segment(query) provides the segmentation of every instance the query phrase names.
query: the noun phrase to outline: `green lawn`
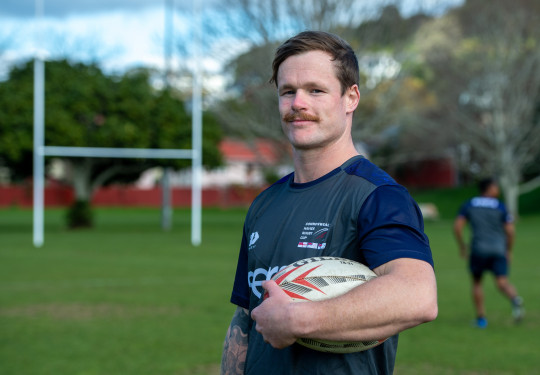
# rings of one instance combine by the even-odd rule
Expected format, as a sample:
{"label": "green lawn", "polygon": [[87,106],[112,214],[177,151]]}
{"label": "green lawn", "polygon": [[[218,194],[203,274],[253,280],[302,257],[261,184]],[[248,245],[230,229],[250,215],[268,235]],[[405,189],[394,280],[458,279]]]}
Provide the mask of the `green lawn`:
{"label": "green lawn", "polygon": [[[159,209],[99,209],[96,214],[96,229],[67,231],[63,223],[63,210],[46,210],[45,246],[36,250],[32,245],[31,210],[0,209],[0,375],[82,374],[141,374],[150,375],[217,374],[223,339],[234,308],[229,302],[245,210],[205,210],[203,214],[203,244],[195,248],[190,245],[190,210],[175,210],[173,230],[161,231]],[[469,283],[464,262],[459,258],[451,233],[451,219],[425,223],[435,258],[439,292],[440,315],[436,321],[405,332],[401,335],[395,374],[538,374],[540,287],[538,282],[540,254],[537,243],[540,215],[529,215],[518,221],[515,261],[511,277],[526,301],[527,317],[520,326],[512,324],[509,304],[497,292],[488,277],[486,287],[489,328],[481,331],[470,326],[473,315],[469,294]]]}

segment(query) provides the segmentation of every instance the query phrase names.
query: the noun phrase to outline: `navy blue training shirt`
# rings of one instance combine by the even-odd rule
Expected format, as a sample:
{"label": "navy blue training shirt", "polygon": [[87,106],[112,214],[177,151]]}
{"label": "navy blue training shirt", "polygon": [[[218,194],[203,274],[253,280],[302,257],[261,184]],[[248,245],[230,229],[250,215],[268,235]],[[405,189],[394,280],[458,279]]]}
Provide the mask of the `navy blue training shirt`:
{"label": "navy blue training shirt", "polygon": [[495,198],[489,197],[475,197],[465,202],[461,207],[457,216],[464,216],[469,222],[472,229],[471,255],[489,256],[493,255],[500,256],[505,256],[507,248],[507,239],[504,227],[506,223],[512,223],[513,219],[507,210],[503,202]]}
{"label": "navy blue training shirt", "polygon": [[[270,279],[282,268],[300,259],[317,256],[333,256],[351,259],[365,264],[372,269],[397,258],[412,258],[425,261],[434,266],[428,239],[424,232],[422,216],[418,207],[405,188],[398,184],[387,174],[362,156],[356,156],[318,180],[303,184],[293,183],[294,174],[290,174],[268,188],[254,200],[246,217],[231,302],[251,311],[262,302],[262,282]],[[393,370],[398,338],[394,336],[381,345],[363,352],[346,354],[321,353],[297,344],[278,351],[265,343],[253,324],[250,328],[245,374],[391,374]]]}

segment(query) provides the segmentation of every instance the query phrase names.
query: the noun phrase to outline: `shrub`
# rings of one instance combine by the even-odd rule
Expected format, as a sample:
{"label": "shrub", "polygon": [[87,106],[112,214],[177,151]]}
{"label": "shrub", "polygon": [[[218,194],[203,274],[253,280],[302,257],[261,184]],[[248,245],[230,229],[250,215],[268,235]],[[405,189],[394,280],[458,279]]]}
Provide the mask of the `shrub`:
{"label": "shrub", "polygon": [[66,217],[68,227],[72,229],[79,228],[88,228],[93,226],[93,216],[90,205],[88,201],[79,200],[74,202],[68,210]]}

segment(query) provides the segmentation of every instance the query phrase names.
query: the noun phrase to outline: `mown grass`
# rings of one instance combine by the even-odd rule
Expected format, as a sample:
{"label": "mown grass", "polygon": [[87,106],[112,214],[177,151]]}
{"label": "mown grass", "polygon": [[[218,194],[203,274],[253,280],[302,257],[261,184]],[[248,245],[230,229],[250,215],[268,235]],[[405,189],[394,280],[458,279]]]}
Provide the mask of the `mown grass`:
{"label": "mown grass", "polygon": [[223,338],[233,310],[228,301],[233,277],[244,212],[205,212],[204,243],[195,249],[190,243],[189,211],[176,212],[173,231],[163,232],[160,228],[158,210],[98,210],[97,227],[92,230],[67,231],[63,228],[63,211],[49,210],[46,216],[45,246],[36,250],[31,243],[31,212],[15,210],[0,211],[0,228],[2,241],[0,255],[0,374],[191,374],[195,368],[213,367],[219,360]]}
{"label": "mown grass", "polygon": [[[0,373],[6,375],[85,374],[217,374],[223,339],[234,308],[229,302],[245,210],[205,210],[203,214],[203,241],[200,247],[190,245],[190,210],[175,210],[173,229],[167,232],[160,230],[158,209],[97,209],[95,229],[71,231],[65,229],[62,210],[46,210],[45,245],[40,249],[33,248],[31,211],[13,208],[0,210]],[[538,343],[540,302],[538,230],[540,226],[540,215],[527,215],[518,222],[515,260],[511,277],[526,301],[527,317],[518,327],[512,323],[509,303],[500,296],[488,277],[486,291],[489,326],[487,330],[477,330],[470,326],[473,315],[469,294],[469,281],[464,262],[459,257],[452,237],[450,218],[426,223],[436,263],[440,313],[436,321],[405,332],[400,337],[396,374],[538,374]]]}

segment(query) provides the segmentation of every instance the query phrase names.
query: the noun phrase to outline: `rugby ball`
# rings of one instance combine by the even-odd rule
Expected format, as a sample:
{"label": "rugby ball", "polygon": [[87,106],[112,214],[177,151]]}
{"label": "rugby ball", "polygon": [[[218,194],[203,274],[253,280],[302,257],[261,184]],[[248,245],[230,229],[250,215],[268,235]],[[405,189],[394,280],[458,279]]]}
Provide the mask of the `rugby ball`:
{"label": "rugby ball", "polygon": [[[284,268],[272,278],[295,302],[308,301],[319,301],[339,296],[360,285],[378,276],[365,265],[348,259],[336,257],[313,257],[297,261]],[[363,351],[375,347],[386,340],[363,341],[354,342],[348,341],[335,341],[301,338],[296,341],[302,345],[315,350],[334,353],[349,353]]]}

